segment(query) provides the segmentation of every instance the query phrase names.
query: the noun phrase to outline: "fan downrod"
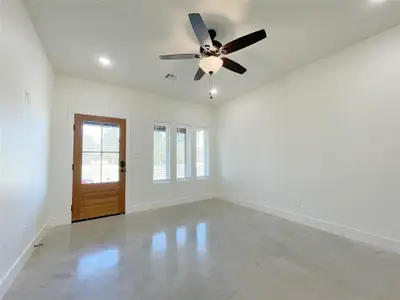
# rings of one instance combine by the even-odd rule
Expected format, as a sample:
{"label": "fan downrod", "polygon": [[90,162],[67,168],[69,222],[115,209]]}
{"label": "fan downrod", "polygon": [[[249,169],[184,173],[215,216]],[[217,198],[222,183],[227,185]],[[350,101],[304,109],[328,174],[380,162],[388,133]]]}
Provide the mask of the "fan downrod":
{"label": "fan downrod", "polygon": [[209,29],[208,31],[212,40],[214,40],[216,36],[217,35],[216,30],[212,29]]}

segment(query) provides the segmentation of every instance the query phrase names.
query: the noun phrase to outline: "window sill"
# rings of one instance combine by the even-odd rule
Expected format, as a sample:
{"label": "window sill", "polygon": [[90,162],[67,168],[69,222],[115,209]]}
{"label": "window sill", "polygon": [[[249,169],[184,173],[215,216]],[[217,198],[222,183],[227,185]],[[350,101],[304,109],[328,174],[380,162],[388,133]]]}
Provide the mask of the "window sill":
{"label": "window sill", "polygon": [[193,180],[193,178],[192,177],[189,177],[185,178],[178,178],[177,177],[176,182],[188,182]]}
{"label": "window sill", "polygon": [[165,180],[153,180],[153,184],[165,184],[173,182],[169,179]]}
{"label": "window sill", "polygon": [[209,176],[203,176],[199,177],[196,177],[196,180],[207,180],[211,177]]}

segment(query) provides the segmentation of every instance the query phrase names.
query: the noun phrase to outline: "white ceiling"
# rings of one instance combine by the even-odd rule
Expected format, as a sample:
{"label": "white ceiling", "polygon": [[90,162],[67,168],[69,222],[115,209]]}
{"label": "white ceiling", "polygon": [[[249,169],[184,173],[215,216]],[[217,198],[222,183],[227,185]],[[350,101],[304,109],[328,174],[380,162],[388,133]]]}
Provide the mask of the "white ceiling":
{"label": "white ceiling", "polygon": [[[214,77],[214,84],[219,92],[214,103],[233,98],[271,80],[353,43],[400,23],[400,0],[381,0],[372,5],[370,0],[171,0],[25,0],[25,4],[54,68],[61,73],[166,95],[172,98],[210,103],[207,96],[208,78],[204,77],[201,82],[194,82],[193,78],[197,68],[198,60],[160,61],[158,54],[196,53],[199,48],[187,16],[191,12],[201,13],[208,27],[217,30],[217,39],[223,43],[262,28],[267,29],[268,39],[229,56],[249,69],[243,77],[222,68]],[[102,69],[96,63],[96,58],[103,54],[109,55],[115,62],[113,69]],[[164,78],[167,73],[173,73],[178,77],[174,82]]]}

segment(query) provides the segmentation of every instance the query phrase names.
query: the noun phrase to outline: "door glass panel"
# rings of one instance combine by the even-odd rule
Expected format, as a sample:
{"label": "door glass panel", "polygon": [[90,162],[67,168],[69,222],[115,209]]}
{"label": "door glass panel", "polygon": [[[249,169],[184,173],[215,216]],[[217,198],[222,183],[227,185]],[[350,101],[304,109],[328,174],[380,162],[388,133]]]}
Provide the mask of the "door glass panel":
{"label": "door glass panel", "polygon": [[120,170],[119,166],[120,136],[120,130],[119,126],[107,124],[103,124],[83,123],[82,150],[82,176],[81,180],[82,184],[89,184],[104,183],[119,182],[119,174]]}
{"label": "door glass panel", "polygon": [[102,151],[105,152],[119,152],[120,144],[119,146],[120,132],[120,128],[117,126],[104,125],[103,128],[103,142]]}
{"label": "door glass panel", "polygon": [[101,153],[82,153],[82,175],[81,180],[82,184],[89,184],[100,183],[101,181]]}
{"label": "door glass panel", "polygon": [[83,133],[82,148],[83,152],[92,151],[101,152],[102,136],[102,125],[98,124],[84,123],[83,126]]}
{"label": "door glass panel", "polygon": [[119,153],[103,153],[102,158],[102,171],[101,182],[103,183],[118,182],[119,180]]}

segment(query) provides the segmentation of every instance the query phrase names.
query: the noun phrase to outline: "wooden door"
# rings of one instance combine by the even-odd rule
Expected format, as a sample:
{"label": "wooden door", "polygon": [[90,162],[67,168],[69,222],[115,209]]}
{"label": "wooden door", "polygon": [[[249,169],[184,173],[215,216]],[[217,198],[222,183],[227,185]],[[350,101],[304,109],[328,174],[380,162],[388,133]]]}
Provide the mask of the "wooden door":
{"label": "wooden door", "polygon": [[126,120],[122,119],[94,116],[76,114],[74,122],[74,154],[73,179],[72,221],[77,221],[118,214],[125,213],[125,187],[126,135]]}

